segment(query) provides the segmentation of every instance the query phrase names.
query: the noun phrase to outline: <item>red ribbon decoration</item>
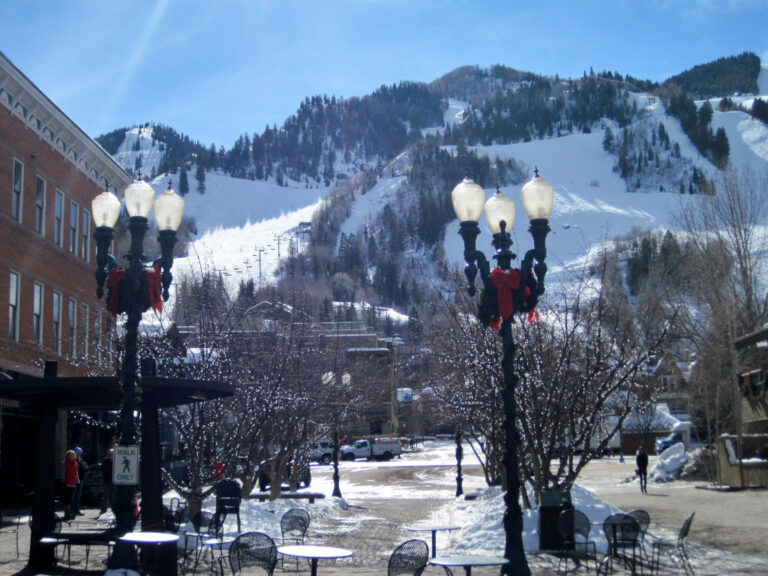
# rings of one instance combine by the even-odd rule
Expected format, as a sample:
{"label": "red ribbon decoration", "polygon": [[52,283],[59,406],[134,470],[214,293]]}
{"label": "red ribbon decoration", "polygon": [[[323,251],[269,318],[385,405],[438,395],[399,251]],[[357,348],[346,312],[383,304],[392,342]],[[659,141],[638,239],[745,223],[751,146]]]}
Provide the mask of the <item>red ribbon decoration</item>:
{"label": "red ribbon decoration", "polygon": [[108,275],[107,283],[109,291],[109,303],[108,308],[110,313],[115,317],[118,315],[119,309],[119,301],[120,297],[119,292],[120,283],[125,279],[126,274],[124,269],[117,268],[115,269],[109,270]]}
{"label": "red ribbon decoration", "polygon": [[146,275],[149,291],[149,297],[152,308],[156,313],[161,314],[163,309],[161,281],[161,271],[159,265],[156,265],[152,271],[146,271]]}
{"label": "red ribbon decoration", "polygon": [[[492,318],[489,325],[494,330],[499,331],[502,318],[505,320],[511,317],[514,312],[514,302],[513,291],[519,289],[521,281],[521,276],[518,270],[512,269],[505,273],[501,268],[497,267],[491,271],[491,279],[496,289],[499,316]],[[537,309],[533,308],[528,311],[528,322],[539,321],[539,315]],[[525,286],[525,299],[527,299],[531,292],[529,286]]]}
{"label": "red ribbon decoration", "polygon": [[[162,274],[159,266],[155,266],[153,270],[147,270],[145,274],[147,282],[149,299],[152,309],[159,314],[162,313],[163,306],[162,297]],[[109,303],[108,308],[110,313],[115,317],[119,314],[120,310],[119,306],[120,302],[120,286],[126,277],[125,269],[117,268],[108,272],[107,284],[109,291]]]}
{"label": "red ribbon decoration", "polygon": [[513,291],[519,288],[521,279],[520,274],[517,270],[513,269],[505,272],[497,266],[491,273],[491,280],[496,288],[497,294],[498,309],[500,317],[505,320],[512,316],[514,309]]}

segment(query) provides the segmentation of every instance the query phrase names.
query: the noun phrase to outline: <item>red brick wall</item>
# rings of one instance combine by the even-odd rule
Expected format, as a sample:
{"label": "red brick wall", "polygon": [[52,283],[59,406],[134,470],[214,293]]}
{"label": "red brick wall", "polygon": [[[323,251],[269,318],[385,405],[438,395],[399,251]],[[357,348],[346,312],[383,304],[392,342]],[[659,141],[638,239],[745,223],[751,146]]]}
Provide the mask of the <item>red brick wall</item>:
{"label": "red brick wall", "polygon": [[[100,367],[93,366],[95,323],[98,312],[102,312],[102,323],[107,316],[103,301],[96,300],[94,275],[96,246],[92,238],[94,226],[90,217],[90,241],[89,260],[82,259],[82,210],[90,211],[91,199],[103,191],[72,163],[6,109],[0,106],[0,366],[7,369],[13,363],[25,364],[31,373],[41,373],[43,360],[59,360],[59,375],[66,376],[85,374],[88,367],[68,362],[68,304],[71,297],[77,301],[78,357],[82,348],[81,312],[83,303],[89,307],[89,363],[91,369],[109,370],[108,363]],[[19,342],[9,340],[9,271],[17,272],[21,278]],[[40,349],[33,343],[33,285],[36,281],[43,285],[43,345]],[[11,215],[14,158],[24,165],[22,209],[22,223],[15,221]],[[62,357],[53,352],[54,337],[52,327],[54,290],[62,294]],[[44,237],[35,231],[35,213],[38,176],[46,181],[45,229]],[[56,189],[64,193],[63,247],[54,243],[54,219]],[[72,200],[78,203],[78,229],[76,254],[70,253],[70,217]],[[106,343],[106,332],[102,328],[102,343]]]}

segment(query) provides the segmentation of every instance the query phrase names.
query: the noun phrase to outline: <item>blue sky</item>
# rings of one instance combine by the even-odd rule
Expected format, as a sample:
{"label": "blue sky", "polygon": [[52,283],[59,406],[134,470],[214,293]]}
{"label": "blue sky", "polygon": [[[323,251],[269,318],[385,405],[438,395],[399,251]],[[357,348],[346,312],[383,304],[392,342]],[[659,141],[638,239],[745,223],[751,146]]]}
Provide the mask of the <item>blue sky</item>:
{"label": "blue sky", "polygon": [[0,50],[92,137],[122,127],[149,121],[164,123],[200,142],[229,148],[241,133],[262,132],[266,125],[281,125],[305,97],[320,94],[341,97],[363,96],[382,85],[408,80],[429,82],[462,65],[504,65],[545,75],[578,76],[591,67],[596,71],[610,70],[658,81],[702,63],[750,50],[768,63],[768,3],[764,0],[538,0],[533,2],[450,0],[66,0],[1,0],[0,5]]}

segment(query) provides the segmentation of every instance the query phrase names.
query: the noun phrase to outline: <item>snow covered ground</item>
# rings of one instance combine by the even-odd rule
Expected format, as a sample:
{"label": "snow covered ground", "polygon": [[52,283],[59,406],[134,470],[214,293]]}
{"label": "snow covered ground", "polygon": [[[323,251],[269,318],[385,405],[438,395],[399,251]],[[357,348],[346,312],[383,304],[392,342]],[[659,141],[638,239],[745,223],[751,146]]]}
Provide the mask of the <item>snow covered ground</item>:
{"label": "snow covered ground", "polygon": [[[455,446],[453,442],[425,442],[418,450],[388,462],[342,462],[342,498],[325,498],[310,505],[291,500],[277,500],[266,504],[255,501],[243,501],[241,508],[242,531],[262,531],[274,537],[280,538],[280,518],[285,510],[299,506],[307,507],[311,511],[314,522],[333,516],[353,502],[359,502],[369,498],[402,499],[420,499],[434,497],[438,494],[449,497],[456,491]],[[464,527],[460,532],[445,535],[455,550],[470,553],[486,552],[495,553],[504,552],[505,536],[502,523],[504,504],[500,487],[488,488],[476,469],[474,473],[465,473],[463,485],[464,493],[479,492],[479,497],[473,500],[452,499],[437,511],[430,522],[456,524]],[[375,482],[355,483],[349,481],[343,471],[387,467],[412,467],[424,470],[435,466],[440,466],[440,473],[416,475],[420,480],[417,484],[379,483]],[[590,488],[575,486],[571,494],[574,507],[584,512],[593,523],[600,523],[608,516],[620,510],[602,501]],[[539,550],[538,509],[524,511],[524,545],[528,552]],[[330,466],[312,466],[312,491],[330,495],[333,490]],[[607,544],[601,530],[596,530],[594,536],[598,549],[605,552]],[[204,504],[204,509],[214,511],[216,501],[212,495]],[[687,460],[675,454],[675,459],[669,462],[681,465]],[[232,531],[236,526],[227,520],[226,530]],[[471,456],[464,461],[465,467],[474,463]],[[614,475],[609,481],[615,484],[620,481]],[[174,494],[169,493],[165,497],[167,502]]]}

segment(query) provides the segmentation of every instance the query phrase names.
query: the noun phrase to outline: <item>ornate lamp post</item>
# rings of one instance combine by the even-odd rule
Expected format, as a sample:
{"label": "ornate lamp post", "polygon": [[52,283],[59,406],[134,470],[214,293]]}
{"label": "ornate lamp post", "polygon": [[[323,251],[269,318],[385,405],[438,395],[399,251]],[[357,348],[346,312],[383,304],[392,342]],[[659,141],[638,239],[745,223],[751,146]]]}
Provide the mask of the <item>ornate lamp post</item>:
{"label": "ornate lamp post", "polygon": [[[467,177],[455,187],[452,193],[453,206],[460,223],[460,233],[464,242],[465,273],[468,278],[468,294],[475,295],[475,278],[479,269],[484,288],[478,306],[478,318],[487,325],[500,330],[503,350],[502,365],[503,372],[504,442],[503,466],[506,473],[507,487],[505,498],[506,509],[503,521],[506,535],[505,556],[511,562],[502,569],[502,573],[523,576],[530,575],[522,540],[523,519],[519,498],[520,485],[518,451],[519,437],[516,424],[516,389],[518,381],[514,365],[516,345],[512,336],[511,326],[515,313],[528,313],[529,320],[533,317],[539,296],[544,293],[544,279],[547,269],[545,239],[550,229],[548,223],[554,200],[554,189],[540,178],[536,169],[535,176],[522,188],[522,200],[530,221],[530,231],[535,246],[525,254],[519,269],[511,269],[511,261],[517,256],[509,250],[512,244],[510,233],[515,215],[515,204],[498,190],[485,204],[485,190]],[[488,260],[483,253],[476,249],[475,243],[479,230],[478,221],[484,209],[493,237],[497,268],[491,271]]]}
{"label": "ornate lamp post", "polygon": [[[92,211],[96,227],[94,236],[97,244],[96,294],[99,298],[103,295],[105,282],[108,288],[107,306],[112,314],[126,313],[123,357],[119,371],[123,399],[121,409],[119,446],[135,446],[137,441],[134,413],[137,407],[137,350],[138,326],[143,313],[151,307],[161,312],[163,301],[168,299],[168,288],[172,279],[170,271],[173,260],[173,248],[176,241],[176,233],[183,215],[184,201],[170,187],[156,198],[150,184],[138,180],[127,187],[124,194],[125,206],[130,218],[131,248],[127,256],[128,268],[117,268],[115,259],[109,252],[114,236],[113,228],[120,214],[121,203],[113,193],[105,191],[92,201]],[[113,508],[116,518],[116,533],[121,534],[131,531],[134,524],[132,501],[135,486],[119,484]],[[158,241],[161,246],[161,255],[147,267],[143,250],[143,240],[148,228],[148,216],[153,207],[158,229]],[[123,466],[116,457],[115,467]]]}

